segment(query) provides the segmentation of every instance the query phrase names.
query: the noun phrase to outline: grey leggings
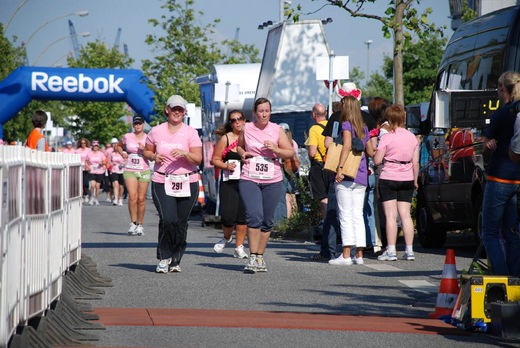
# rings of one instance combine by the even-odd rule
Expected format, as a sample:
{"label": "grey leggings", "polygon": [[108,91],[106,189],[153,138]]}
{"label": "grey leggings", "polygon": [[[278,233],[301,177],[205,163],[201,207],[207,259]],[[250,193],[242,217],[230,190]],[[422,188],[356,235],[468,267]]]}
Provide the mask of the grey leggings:
{"label": "grey leggings", "polygon": [[247,180],[239,180],[239,188],[240,196],[245,207],[246,213],[246,222],[248,227],[253,228],[258,228],[265,232],[271,231],[274,225],[274,213],[283,193],[283,183],[282,181],[274,183],[262,184]]}

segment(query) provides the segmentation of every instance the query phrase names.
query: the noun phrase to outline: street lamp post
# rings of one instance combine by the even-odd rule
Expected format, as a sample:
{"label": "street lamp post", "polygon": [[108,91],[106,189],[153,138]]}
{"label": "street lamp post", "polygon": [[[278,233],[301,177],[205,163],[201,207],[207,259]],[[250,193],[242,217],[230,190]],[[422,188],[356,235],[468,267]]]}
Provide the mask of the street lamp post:
{"label": "street lamp post", "polygon": [[370,55],[369,51],[370,45],[371,44],[374,42],[371,40],[366,40],[365,43],[367,46],[367,67],[365,83],[365,89],[368,84],[368,82],[370,71]]}
{"label": "street lamp post", "polygon": [[37,32],[39,32],[43,27],[52,22],[62,18],[74,15],[82,16],[86,16],[90,13],[87,11],[76,11],[78,12],[74,12],[61,15],[53,18],[47,21],[38,27],[30,36],[25,42],[25,46],[27,46]]}
{"label": "street lamp post", "polygon": [[75,35],[69,35],[59,38],[52,42],[43,49],[35,60],[32,65],[34,66],[40,58],[50,47],[58,42],[69,38],[73,36],[77,36],[86,37],[90,35],[90,33],[89,32],[85,32],[83,33],[79,33]]}

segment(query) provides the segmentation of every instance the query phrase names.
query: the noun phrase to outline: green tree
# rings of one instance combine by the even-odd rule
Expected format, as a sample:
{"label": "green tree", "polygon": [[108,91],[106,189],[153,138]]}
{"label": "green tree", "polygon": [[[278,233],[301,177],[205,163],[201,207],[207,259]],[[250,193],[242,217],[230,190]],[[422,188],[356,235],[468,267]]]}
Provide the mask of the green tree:
{"label": "green tree", "polygon": [[160,20],[150,18],[149,22],[155,27],[159,27],[164,30],[165,36],[154,35],[148,34],[146,40],[147,44],[154,47],[160,54],[155,56],[154,60],[143,60],[143,71],[151,80],[153,89],[156,94],[156,109],[158,115],[162,115],[162,108],[165,104],[168,97],[174,94],[182,95],[189,102],[199,102],[199,91],[195,80],[197,76],[209,73],[209,67],[221,60],[222,54],[216,43],[209,38],[213,32],[218,19],[205,26],[199,26],[196,22],[196,16],[203,16],[203,11],[197,11],[193,8],[194,0],[186,0],[184,4],[174,0],[169,0],[161,7],[168,10],[169,15],[163,15]]}
{"label": "green tree", "polygon": [[386,99],[391,102],[393,97],[393,90],[391,78],[387,78],[379,73],[373,73],[370,77],[365,90],[364,93],[365,96],[376,97],[381,97]]}
{"label": "green tree", "polygon": [[[442,57],[447,40],[438,34],[431,34],[420,42],[412,42],[405,48],[403,56],[403,81],[404,101],[405,105],[415,104],[430,100],[432,91],[435,81],[438,67]],[[393,74],[393,62],[389,57],[385,57],[383,67],[384,76],[391,81]]]}
{"label": "green tree", "polygon": [[[17,47],[15,46],[17,38],[13,37],[12,43],[5,35],[3,25],[4,24],[0,23],[0,53],[0,81],[6,78],[10,74],[19,66],[23,65],[23,60],[25,56],[25,52],[22,47]],[[3,138],[6,142],[17,141],[24,141],[32,129],[33,128],[30,117],[26,117],[24,113],[28,110],[17,113],[15,117],[12,118],[3,125]]]}
{"label": "green tree", "polygon": [[[112,137],[118,138],[127,132],[127,127],[124,121],[118,119],[125,114],[125,103],[101,102],[65,102],[69,109],[70,115],[77,115],[77,118],[69,120],[70,124],[68,128],[72,131],[74,137],[87,137],[91,139],[97,139],[103,142],[109,142]],[[72,57],[68,57],[68,65],[72,68],[101,68],[124,69],[129,68],[133,61],[130,57],[121,53],[115,48],[110,49],[106,47],[105,43],[98,41],[94,42],[90,42],[85,46],[81,48],[78,60]]]}
{"label": "green tree", "polygon": [[363,90],[364,89],[365,73],[358,67],[353,67],[351,71],[349,73],[349,81],[355,83],[357,87]]}
{"label": "green tree", "polygon": [[230,40],[224,40],[222,43],[223,45],[228,47],[230,52],[228,57],[224,57],[223,64],[233,64],[256,63],[260,63],[261,59],[259,57],[259,50],[253,45],[243,44],[236,40],[228,41]]}
{"label": "green tree", "polygon": [[[395,103],[404,104],[403,71],[403,51],[411,42],[413,33],[417,36],[420,43],[429,33],[436,32],[442,34],[441,28],[436,28],[434,24],[430,24],[427,17],[432,12],[431,8],[427,8],[424,13],[419,14],[414,6],[421,0],[387,0],[386,8],[384,15],[374,14],[379,13],[380,5],[375,6],[375,0],[319,0],[322,2],[342,9],[346,11],[353,17],[360,17],[375,20],[380,22],[382,26],[382,31],[385,38],[393,38],[394,46],[392,58],[394,72],[395,98]],[[288,19],[292,17],[295,21],[299,20],[299,12],[302,7],[298,5],[297,11],[291,8],[286,8],[285,13]],[[367,6],[374,5],[371,9],[374,13],[367,12]]]}
{"label": "green tree", "polygon": [[[219,44],[210,39],[219,20],[215,19],[207,25],[199,26],[196,18],[203,16],[205,12],[194,10],[194,0],[166,0],[162,7],[168,10],[169,14],[162,16],[160,20],[156,19],[149,19],[150,23],[164,31],[162,35],[147,35],[146,43],[153,47],[159,54],[152,60],[144,60],[142,70],[150,79],[152,90],[156,93],[155,101],[157,114],[162,116],[162,108],[165,104],[168,97],[174,94],[182,95],[186,100],[200,105],[199,89],[196,80],[197,76],[209,74],[211,65],[221,63],[241,63],[258,62],[258,50],[252,45],[244,45],[235,40],[231,41],[227,40]],[[226,55],[220,47],[228,48],[230,53]]]}
{"label": "green tree", "polygon": [[477,17],[478,16],[477,12],[470,7],[469,6],[468,1],[464,1],[463,4],[462,14],[461,19],[462,23],[468,22],[469,21]]}

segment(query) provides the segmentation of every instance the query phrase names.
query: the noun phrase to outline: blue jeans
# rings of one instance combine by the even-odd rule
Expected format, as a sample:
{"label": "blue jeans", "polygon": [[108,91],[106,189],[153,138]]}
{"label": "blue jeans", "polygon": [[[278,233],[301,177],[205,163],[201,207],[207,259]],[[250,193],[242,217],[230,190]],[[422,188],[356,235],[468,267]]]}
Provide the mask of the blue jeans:
{"label": "blue jeans", "polygon": [[366,189],[364,205],[363,216],[365,225],[366,235],[366,246],[371,247],[376,246],[376,235],[375,237],[376,229],[375,215],[374,204],[374,194],[376,178],[374,173],[368,176],[368,184]]}
{"label": "blue jeans", "polygon": [[[482,238],[491,266],[493,274],[498,275],[509,275],[520,276],[520,240],[518,235],[517,220],[517,194],[520,189],[520,184],[511,184],[492,181],[487,181],[485,188],[482,206]],[[501,233],[505,243],[505,254],[499,237]]]}
{"label": "blue jeans", "polygon": [[324,221],[321,242],[320,254],[324,257],[329,258],[335,257],[336,253],[337,237],[337,233],[339,230],[339,223],[337,215],[337,203],[335,191],[335,185],[331,183],[329,187],[328,194],[328,200],[326,216]]}

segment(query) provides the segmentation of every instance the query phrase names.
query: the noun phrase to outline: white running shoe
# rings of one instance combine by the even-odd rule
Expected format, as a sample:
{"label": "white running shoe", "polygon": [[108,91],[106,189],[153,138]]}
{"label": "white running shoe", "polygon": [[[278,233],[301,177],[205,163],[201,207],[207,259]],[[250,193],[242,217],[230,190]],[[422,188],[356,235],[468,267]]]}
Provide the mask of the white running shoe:
{"label": "white running shoe", "polygon": [[354,258],[353,262],[354,264],[358,264],[359,265],[364,264],[364,262],[363,257],[357,257],[355,258]]}
{"label": "white running shoe", "polygon": [[403,254],[403,259],[410,261],[414,261],[415,259],[415,257],[413,252],[409,252],[411,253],[405,251],[404,256]]}
{"label": "white running shoe", "polygon": [[170,263],[172,262],[171,258],[167,259],[160,260],[156,268],[156,272],[159,273],[168,273]]}
{"label": "white running shoe", "polygon": [[214,246],[214,251],[217,253],[222,253],[224,248],[233,241],[233,236],[232,236],[228,239],[230,240],[227,240],[224,238],[217,242]]}
{"label": "white running shoe", "polygon": [[112,201],[112,200],[110,196],[107,196],[106,201],[106,202],[111,203]]}
{"label": "white running shoe", "polygon": [[171,266],[169,269],[170,272],[179,273],[182,271],[180,265],[175,265],[177,266]]}
{"label": "white running shoe", "polygon": [[93,204],[94,206],[94,199],[90,199],[88,203],[88,205],[92,206]]}
{"label": "white running shoe", "polygon": [[256,273],[257,270],[256,255],[250,255],[248,262],[244,268],[244,272],[247,273]]}
{"label": "white running shoe", "polygon": [[395,261],[397,260],[397,256],[396,252],[391,252],[386,249],[384,253],[379,256],[378,255],[378,260],[381,261]]}
{"label": "white running shoe", "polygon": [[94,205],[99,206],[100,204],[98,200],[96,200],[98,199],[94,200]]}
{"label": "white running shoe", "polygon": [[119,199],[118,204],[117,202],[118,206],[123,206],[123,200],[121,199]]}
{"label": "white running shoe", "polygon": [[233,256],[236,258],[243,259],[248,258],[248,254],[246,253],[244,249],[245,249],[243,245],[240,245],[236,248],[235,248]]}
{"label": "white running shoe", "polygon": [[88,196],[84,196],[83,198],[83,202],[86,203],[90,202],[89,201],[89,197]]}
{"label": "white running shoe", "polygon": [[263,256],[257,256],[256,261],[255,259],[256,265],[256,271],[259,272],[267,272],[266,264],[264,259]]}
{"label": "white running shoe", "polygon": [[113,206],[117,206],[118,203],[117,200],[113,200],[112,203]]}
{"label": "white running shoe", "polygon": [[328,263],[332,265],[352,265],[352,260],[349,256],[349,258],[344,258],[343,255],[341,255],[337,258],[329,260],[329,262]]}
{"label": "white running shoe", "polygon": [[143,236],[144,234],[144,232],[142,224],[141,224],[137,225],[137,226],[135,230],[135,234],[139,236]]}
{"label": "white running shoe", "polygon": [[128,234],[131,235],[137,235],[136,230],[138,226],[132,222],[131,222],[129,227]]}

